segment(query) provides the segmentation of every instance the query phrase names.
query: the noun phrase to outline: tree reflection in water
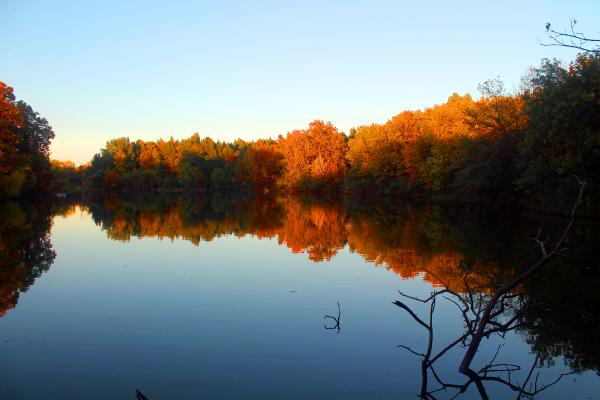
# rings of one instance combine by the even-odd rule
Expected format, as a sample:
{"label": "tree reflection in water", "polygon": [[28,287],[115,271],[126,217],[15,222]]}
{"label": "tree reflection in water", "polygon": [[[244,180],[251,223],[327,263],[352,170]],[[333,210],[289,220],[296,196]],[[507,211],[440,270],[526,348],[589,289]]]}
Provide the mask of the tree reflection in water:
{"label": "tree reflection in water", "polygon": [[[420,357],[422,382],[420,393],[422,399],[435,399],[434,394],[449,389],[455,389],[456,393],[453,398],[466,391],[471,385],[475,386],[480,397],[484,400],[490,399],[485,383],[495,382],[502,385],[517,393],[517,399],[524,397],[532,399],[538,394],[560,381],[562,377],[579,372],[574,368],[570,372],[561,374],[548,384],[539,384],[539,372],[533,375],[540,356],[536,356],[528,373],[518,382],[513,379],[513,374],[521,370],[521,366],[516,364],[496,361],[500,351],[501,343],[490,361],[477,370],[473,369],[474,360],[485,340],[496,334],[504,339],[506,334],[522,326],[523,317],[527,310],[532,307],[531,297],[519,290],[521,285],[531,278],[554,257],[567,254],[567,244],[575,219],[575,213],[582,196],[585,183],[580,181],[580,192],[570,214],[570,218],[559,238],[554,243],[550,243],[548,238],[541,240],[540,231],[533,239],[541,251],[541,257],[531,265],[518,273],[515,278],[498,286],[487,294],[472,291],[469,281],[469,274],[465,272],[463,279],[465,289],[463,293],[457,293],[444,284],[444,289],[432,292],[430,296],[422,299],[399,292],[404,298],[423,303],[428,305],[428,317],[424,320],[420,317],[403,300],[398,300],[393,303],[404,310],[427,331],[427,349],[421,353],[404,344],[399,346]],[[436,352],[433,351],[434,331],[433,319],[436,303],[440,298],[457,306],[463,325],[463,330],[456,338]],[[463,384],[450,383],[439,375],[433,365],[448,352],[459,346],[467,348],[457,370],[469,379]],[[430,373],[437,383],[437,389],[429,389],[429,377]]]}
{"label": "tree reflection in water", "polygon": [[0,269],[0,316],[5,315],[8,310],[16,306],[20,293],[28,290],[35,280],[50,268],[56,256],[50,240],[51,212],[49,203],[39,202],[35,204],[21,204],[14,202],[5,202],[0,207]]}
{"label": "tree reflection in water", "polygon": [[[96,199],[77,206],[88,210],[110,239],[124,241],[134,238],[151,237],[188,240],[198,246],[224,235],[246,236],[274,239],[294,253],[303,253],[314,262],[330,260],[344,247],[368,260],[405,278],[421,275],[436,291],[423,302],[428,308],[425,317],[414,316],[433,343],[435,308],[443,301],[456,306],[457,315],[467,327],[478,323],[486,303],[502,284],[515,279],[524,271],[518,265],[531,265],[538,257],[538,250],[527,241],[545,221],[530,217],[512,218],[461,208],[449,209],[436,205],[417,206],[333,199],[328,201],[294,197],[236,197],[217,195],[203,198],[156,196],[147,201],[120,198]],[[554,380],[543,382],[537,376],[537,367],[551,365],[555,357],[564,357],[573,372],[588,370],[600,371],[599,302],[600,267],[598,263],[598,224],[583,221],[573,229],[569,244],[579,252],[554,259],[532,279],[510,292],[495,309],[489,335],[502,335],[514,330],[525,337],[533,352],[533,367],[497,362],[503,356],[501,350],[475,372],[489,381],[505,385],[519,396],[533,396]],[[4,313],[16,304],[20,292],[25,291],[52,263],[55,257],[50,240],[51,215],[68,213],[70,209],[41,204],[36,207],[7,203],[1,206],[0,235],[0,313]],[[424,350],[402,345],[425,360],[422,396],[432,398],[440,395],[433,387],[450,389],[459,394],[476,380],[453,384],[436,375],[435,366],[450,349],[429,346]],[[462,332],[447,344],[453,349],[471,345],[470,329]],[[547,226],[562,226],[562,222],[551,221]],[[558,237],[557,232],[549,232],[551,237]]]}
{"label": "tree reflection in water", "polygon": [[[519,398],[532,398],[557,383],[566,376],[592,370],[600,376],[600,316],[597,309],[600,299],[597,289],[600,279],[600,273],[596,259],[581,260],[582,264],[576,267],[566,259],[558,259],[517,290],[504,297],[495,310],[495,317],[490,323],[485,338],[496,336],[500,342],[491,359],[476,370],[477,377],[471,377],[460,383],[450,382],[438,374],[435,368],[438,361],[450,351],[464,349],[470,345],[475,326],[480,323],[483,309],[490,301],[491,293],[470,287],[470,274],[466,270],[464,274],[464,284],[458,292],[450,289],[440,281],[441,287],[426,298],[416,298],[401,293],[403,299],[393,303],[406,311],[426,332],[428,347],[422,352],[403,343],[398,346],[420,357],[422,378],[420,396],[427,399],[436,399],[443,394],[450,398],[458,397],[477,381],[504,386]],[[442,347],[434,346],[435,338],[434,313],[440,301],[452,303],[457,311],[457,317],[463,321],[463,329],[452,341],[444,340]],[[502,353],[503,342],[509,332],[515,330],[525,336],[533,354],[530,366],[496,361],[507,356]],[[542,368],[553,366],[557,357],[563,357],[569,368],[569,372],[547,376],[541,376]],[[418,316],[410,302],[427,305],[426,317]],[[488,398],[484,389],[479,391],[482,398]]]}
{"label": "tree reflection in water", "polygon": [[[404,310],[427,331],[427,346],[424,352],[420,352],[404,344],[398,346],[421,358],[421,387],[419,395],[422,399],[437,399],[441,392],[448,393],[449,398],[456,398],[467,391],[471,386],[475,386],[480,397],[485,400],[490,398],[486,384],[499,384],[516,393],[516,399],[527,398],[532,399],[538,394],[559,382],[562,378],[583,371],[579,369],[573,369],[569,372],[560,374],[548,382],[541,382],[540,371],[535,370],[541,366],[540,355],[536,354],[529,368],[515,363],[497,361],[504,343],[499,344],[491,359],[477,369],[472,369],[472,359],[468,361],[467,369],[463,370],[461,365],[458,370],[468,377],[463,383],[452,382],[441,376],[436,370],[436,362],[442,359],[449,352],[458,348],[465,348],[465,358],[469,356],[469,350],[474,349],[472,354],[473,358],[481,348],[482,342],[476,342],[478,333],[485,340],[496,334],[502,341],[510,331],[525,328],[524,313],[533,306],[532,298],[526,293],[508,293],[495,302],[493,294],[473,291],[469,285],[469,274],[465,272],[464,279],[466,290],[463,294],[446,288],[434,291],[427,298],[418,298],[399,292],[404,299],[392,302]],[[434,350],[435,328],[433,324],[437,301],[446,301],[453,304],[458,309],[458,317],[463,321],[463,330],[451,341],[444,340],[441,348]],[[406,303],[407,299],[411,301],[422,303],[428,306],[427,318],[422,318]],[[486,321],[486,309],[492,309],[491,315]]]}

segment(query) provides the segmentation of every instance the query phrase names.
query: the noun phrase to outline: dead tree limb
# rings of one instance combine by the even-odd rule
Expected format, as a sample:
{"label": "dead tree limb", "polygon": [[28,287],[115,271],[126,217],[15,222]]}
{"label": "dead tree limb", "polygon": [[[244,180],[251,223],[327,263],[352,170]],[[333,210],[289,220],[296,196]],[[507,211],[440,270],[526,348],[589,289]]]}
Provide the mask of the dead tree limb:
{"label": "dead tree limb", "polygon": [[[420,353],[405,345],[398,346],[421,358],[422,383],[420,397],[424,399],[434,399],[433,393],[450,388],[458,390],[455,397],[466,391],[471,384],[475,385],[482,400],[490,399],[482,382],[494,382],[502,384],[518,394],[517,399],[530,398],[558,382],[563,377],[576,372],[562,374],[549,384],[538,386],[538,373],[532,383],[531,378],[538,361],[537,357],[522,386],[512,382],[511,374],[522,369],[519,365],[508,363],[500,363],[496,362],[501,346],[499,346],[491,361],[477,372],[472,369],[471,365],[483,339],[498,333],[502,338],[506,333],[518,328],[529,302],[523,294],[513,292],[517,287],[529,278],[553,257],[565,251],[570,231],[574,223],[577,208],[582,198],[586,183],[577,178],[580,186],[578,195],[570,211],[570,218],[557,242],[549,246],[549,238],[540,239],[541,231],[534,240],[540,248],[541,258],[511,281],[503,285],[492,294],[474,293],[468,282],[468,271],[464,278],[467,293],[462,294],[452,291],[447,284],[445,289],[433,292],[427,297],[422,299],[399,292],[403,298],[429,305],[428,319],[422,319],[405,302],[398,300],[393,303],[407,312],[416,322],[427,330],[428,337],[426,352]],[[433,354],[433,315],[439,295],[456,306],[464,323],[463,333],[440,350],[437,354]],[[445,383],[436,372],[432,365],[441,357],[459,344],[467,348],[458,370],[469,379],[462,384]],[[430,391],[428,387],[428,374],[430,370],[440,388]]]}
{"label": "dead tree limb", "polygon": [[[514,289],[525,281],[550,260],[554,255],[563,251],[569,234],[575,220],[576,210],[581,201],[586,184],[577,177],[580,186],[578,195],[572,207],[570,214],[570,218],[559,239],[552,247],[550,251],[546,251],[546,243],[541,246],[542,252],[541,258],[512,281],[505,284],[491,296],[483,311],[481,319],[478,323],[470,344],[459,367],[459,371],[471,379],[478,379],[477,373],[471,369],[471,364],[476,354],[482,339],[490,334],[488,326],[494,317],[494,311],[498,305],[503,303],[504,296],[508,295]],[[482,398],[486,399],[487,395],[483,396],[485,391],[482,385],[476,381],[476,384]]]}
{"label": "dead tree limb", "polygon": [[329,318],[333,320],[334,321],[334,325],[332,326],[328,326],[324,323],[324,328],[330,330],[336,329],[339,334],[340,328],[341,310],[339,302],[337,302],[338,311],[338,315],[337,318],[333,316],[327,315],[326,315],[322,318],[326,319]]}
{"label": "dead tree limb", "polygon": [[585,35],[584,33],[576,31],[575,27],[578,22],[574,19],[570,21],[570,30],[556,31],[549,22],[545,24],[547,35],[551,42],[549,43],[539,43],[543,46],[554,46],[570,48],[592,53],[600,53],[600,38],[591,38]]}

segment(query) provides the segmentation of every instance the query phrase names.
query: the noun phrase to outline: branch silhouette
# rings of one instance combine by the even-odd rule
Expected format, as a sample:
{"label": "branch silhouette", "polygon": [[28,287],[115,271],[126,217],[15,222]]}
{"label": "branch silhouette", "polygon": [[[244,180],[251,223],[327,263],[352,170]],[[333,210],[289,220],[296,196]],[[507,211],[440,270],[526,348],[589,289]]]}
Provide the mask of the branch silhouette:
{"label": "branch silhouette", "polygon": [[340,326],[341,310],[339,302],[337,302],[338,311],[338,315],[337,318],[333,316],[327,315],[326,315],[322,318],[327,319],[331,319],[335,322],[333,326],[328,326],[324,323],[324,328],[330,330],[334,330],[335,328],[339,334],[340,328],[341,330]]}
{"label": "branch silhouette", "polygon": [[576,31],[575,27],[577,22],[574,18],[570,22],[570,27],[568,30],[558,31],[552,28],[551,23],[546,23],[546,31],[548,36],[551,41],[550,43],[541,43],[542,46],[554,46],[571,48],[584,51],[585,52],[596,53],[600,53],[600,38],[591,38],[585,35],[584,33]]}
{"label": "branch silhouette", "polygon": [[[514,279],[504,284],[492,294],[476,293],[468,283],[469,272],[465,273],[463,279],[466,289],[466,293],[458,293],[449,289],[449,284],[444,284],[445,288],[431,293],[429,297],[421,299],[398,292],[405,299],[429,305],[427,320],[420,317],[403,301],[397,300],[392,303],[404,310],[420,325],[426,329],[428,337],[426,351],[421,353],[405,345],[398,346],[421,358],[421,370],[422,380],[420,397],[424,399],[435,399],[433,394],[441,390],[452,388],[457,390],[455,397],[466,391],[470,385],[474,384],[482,400],[490,399],[483,382],[493,382],[501,384],[517,393],[517,399],[532,398],[542,391],[559,382],[561,378],[578,371],[561,374],[553,381],[544,385],[538,385],[539,371],[532,382],[532,376],[539,359],[535,359],[524,382],[520,384],[513,382],[511,375],[522,369],[519,365],[508,363],[496,363],[500,350],[500,345],[490,362],[476,372],[472,367],[473,359],[478,352],[483,339],[495,334],[502,338],[509,332],[518,328],[525,312],[532,305],[524,294],[514,292],[516,288],[528,279],[553,257],[562,254],[566,251],[569,234],[575,221],[576,211],[582,199],[586,183],[576,176],[579,186],[579,191],[570,212],[570,218],[558,240],[553,244],[549,243],[549,238],[540,239],[541,230],[534,240],[541,253],[540,258]],[[456,305],[464,325],[462,333],[435,354],[432,350],[434,336],[433,317],[438,297]],[[444,382],[434,369],[434,363],[450,350],[459,346],[465,347],[466,350],[458,368],[459,372],[467,377],[467,382],[460,384]],[[430,371],[439,386],[438,390],[429,390],[428,378]]]}

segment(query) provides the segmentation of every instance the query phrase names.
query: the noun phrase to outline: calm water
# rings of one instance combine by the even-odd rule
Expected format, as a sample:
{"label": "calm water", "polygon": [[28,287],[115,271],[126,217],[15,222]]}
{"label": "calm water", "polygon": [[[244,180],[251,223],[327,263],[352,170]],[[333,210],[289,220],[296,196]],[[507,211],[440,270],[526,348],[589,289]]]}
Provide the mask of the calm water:
{"label": "calm water", "polygon": [[[0,399],[134,399],[137,387],[150,399],[304,399],[308,398],[381,399],[415,399],[421,386],[420,358],[397,346],[404,344],[422,353],[427,343],[426,331],[391,301],[401,298],[398,290],[414,296],[426,296],[442,282],[460,292],[464,270],[469,269],[477,290],[486,293],[515,274],[539,255],[529,239],[541,225],[552,236],[564,220],[506,217],[466,209],[450,210],[430,205],[417,207],[289,198],[233,200],[222,196],[208,199],[157,198],[147,202],[108,200],[82,203],[19,205],[11,202],[0,206],[0,264]],[[512,381],[522,382],[537,356],[540,386],[553,381],[561,374],[576,370],[535,397],[541,399],[600,399],[600,352],[598,243],[597,220],[577,224],[571,257],[556,260],[520,290],[540,306],[524,314],[520,328],[503,338],[493,337],[480,349],[475,365],[483,366],[503,343],[496,361],[518,365],[523,369],[511,373]],[[463,324],[454,304],[439,301],[434,316],[434,349],[443,347],[461,333]],[[466,379],[456,372],[465,349],[458,347],[436,362],[436,373],[460,384]],[[491,382],[485,385],[492,398],[516,398],[516,393]],[[337,316],[337,301],[341,307],[340,330],[324,328],[333,325],[333,319],[323,320],[325,314]],[[436,399],[451,398],[456,391],[436,392]],[[459,398],[479,398],[473,387]],[[425,316],[425,306],[413,303],[414,311]]]}

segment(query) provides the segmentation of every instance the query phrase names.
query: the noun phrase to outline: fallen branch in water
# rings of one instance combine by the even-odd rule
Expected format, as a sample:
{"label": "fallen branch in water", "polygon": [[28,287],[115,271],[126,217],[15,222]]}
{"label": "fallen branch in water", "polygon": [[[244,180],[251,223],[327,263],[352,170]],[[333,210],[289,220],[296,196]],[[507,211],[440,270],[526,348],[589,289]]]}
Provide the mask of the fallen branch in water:
{"label": "fallen branch in water", "polygon": [[336,329],[338,333],[340,330],[340,326],[341,310],[339,302],[337,302],[338,311],[338,315],[337,318],[333,316],[327,315],[326,315],[322,318],[326,319],[329,318],[333,320],[335,324],[332,326],[327,326],[325,323],[323,328],[331,330]]}
{"label": "fallen branch in water", "polygon": [[[530,302],[523,294],[514,293],[515,289],[529,278],[553,257],[564,254],[570,231],[574,223],[576,210],[582,198],[586,182],[576,177],[580,186],[578,195],[570,211],[570,219],[556,243],[549,245],[549,237],[541,239],[541,232],[533,239],[541,252],[540,259],[511,281],[506,283],[491,295],[474,292],[468,284],[469,271],[465,273],[464,279],[466,293],[453,292],[446,283],[445,289],[432,292],[429,297],[422,299],[399,292],[402,297],[429,305],[427,322],[419,317],[407,304],[400,300],[392,303],[405,310],[416,322],[428,331],[428,342],[426,352],[420,353],[405,345],[398,346],[421,358],[422,385],[420,395],[421,399],[435,399],[434,393],[450,388],[458,390],[455,397],[466,391],[473,382],[482,400],[490,399],[482,382],[494,382],[502,384],[517,393],[517,399],[532,398],[542,391],[555,384],[563,377],[577,372],[564,373],[546,385],[538,385],[539,371],[532,383],[532,375],[538,361],[537,356],[523,384],[513,383],[511,375],[522,368],[520,366],[508,363],[497,363],[496,359],[500,351],[500,345],[491,361],[477,372],[470,367],[483,339],[495,334],[503,338],[507,332],[517,329]],[[434,333],[433,324],[433,314],[438,296],[456,305],[464,324],[464,332],[437,353],[433,355],[432,346]],[[439,358],[458,345],[467,348],[458,370],[469,379],[463,384],[444,383],[432,366]],[[428,390],[428,382],[429,370],[440,387],[434,390]]]}

